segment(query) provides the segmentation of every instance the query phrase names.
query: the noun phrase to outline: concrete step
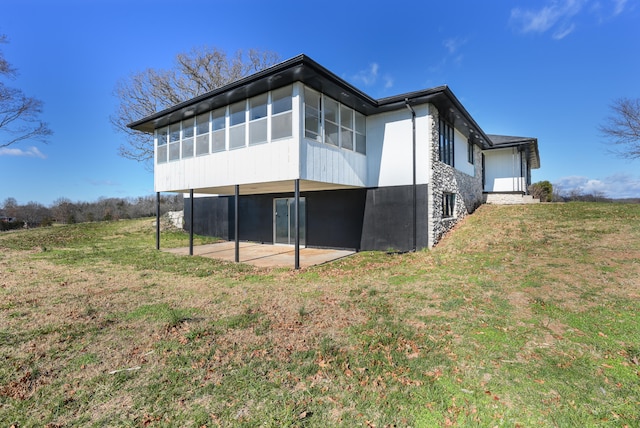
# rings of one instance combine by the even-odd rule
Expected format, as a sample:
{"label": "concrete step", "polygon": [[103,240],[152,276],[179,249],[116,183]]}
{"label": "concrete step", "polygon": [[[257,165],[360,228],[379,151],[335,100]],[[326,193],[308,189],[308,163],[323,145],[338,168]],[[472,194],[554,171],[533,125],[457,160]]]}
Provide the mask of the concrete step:
{"label": "concrete step", "polygon": [[534,196],[514,193],[488,193],[484,195],[485,203],[490,204],[508,205],[515,204],[527,204],[538,203],[541,201],[538,199],[532,197]]}

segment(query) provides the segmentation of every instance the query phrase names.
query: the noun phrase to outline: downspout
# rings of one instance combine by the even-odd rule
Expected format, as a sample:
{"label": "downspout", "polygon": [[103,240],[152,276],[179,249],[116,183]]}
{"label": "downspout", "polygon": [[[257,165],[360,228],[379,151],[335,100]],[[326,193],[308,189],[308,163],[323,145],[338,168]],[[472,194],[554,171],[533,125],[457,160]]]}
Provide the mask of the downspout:
{"label": "downspout", "polygon": [[413,207],[413,233],[412,242],[413,246],[412,250],[414,253],[417,249],[417,206],[416,161],[416,115],[415,111],[409,103],[408,98],[405,98],[405,104],[407,108],[411,113],[412,117],[412,157],[413,155],[412,164],[412,189],[413,195],[412,199]]}
{"label": "downspout", "polygon": [[524,160],[523,155],[523,151],[521,147],[519,150],[520,176],[520,183],[524,183],[524,189],[521,190],[526,194],[527,189],[526,180],[524,174],[523,164]]}

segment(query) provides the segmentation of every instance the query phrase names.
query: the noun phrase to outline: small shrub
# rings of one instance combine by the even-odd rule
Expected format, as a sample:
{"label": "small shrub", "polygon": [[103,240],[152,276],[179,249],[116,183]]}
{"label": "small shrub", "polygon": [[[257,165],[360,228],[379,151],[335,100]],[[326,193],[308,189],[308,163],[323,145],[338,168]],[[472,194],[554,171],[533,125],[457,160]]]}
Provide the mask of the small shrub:
{"label": "small shrub", "polygon": [[529,186],[529,192],[534,198],[539,199],[543,202],[553,202],[553,186],[549,181],[545,180],[546,181],[541,181],[533,184]]}

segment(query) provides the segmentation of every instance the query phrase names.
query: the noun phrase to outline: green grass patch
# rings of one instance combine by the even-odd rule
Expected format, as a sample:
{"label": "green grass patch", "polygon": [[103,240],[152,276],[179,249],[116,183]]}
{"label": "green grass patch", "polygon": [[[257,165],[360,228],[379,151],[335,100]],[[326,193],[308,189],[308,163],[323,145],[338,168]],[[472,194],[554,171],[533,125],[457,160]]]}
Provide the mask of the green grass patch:
{"label": "green grass patch", "polygon": [[[256,268],[197,257],[182,257],[156,251],[151,219],[73,225],[0,234],[0,322],[0,426],[301,426],[403,426],[426,427],[469,426],[640,426],[640,302],[640,209],[639,205],[572,203],[523,206],[482,206],[434,249],[407,254],[361,252],[335,262],[301,270]],[[178,231],[162,233],[163,247],[188,246],[188,234]],[[196,237],[196,243],[210,242],[208,238]]]}

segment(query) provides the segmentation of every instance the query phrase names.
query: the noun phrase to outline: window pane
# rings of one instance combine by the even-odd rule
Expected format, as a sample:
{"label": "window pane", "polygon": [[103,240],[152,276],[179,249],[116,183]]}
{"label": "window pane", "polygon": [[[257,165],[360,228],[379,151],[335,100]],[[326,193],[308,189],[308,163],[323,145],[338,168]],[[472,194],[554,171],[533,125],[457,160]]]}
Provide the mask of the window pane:
{"label": "window pane", "polygon": [[196,127],[197,127],[196,131],[197,135],[200,135],[205,134],[209,132],[209,113],[205,113],[205,114],[198,115],[196,118]]}
{"label": "window pane", "polygon": [[354,132],[349,129],[342,127],[341,128],[341,142],[342,148],[350,150],[353,150],[353,133]]}
{"label": "window pane", "polygon": [[245,146],[245,125],[244,124],[229,128],[231,129],[229,131],[230,139],[230,148],[237,148]]}
{"label": "window pane", "polygon": [[167,144],[168,132],[168,127],[163,127],[165,128],[158,129],[157,132],[157,144],[158,146],[165,145]]}
{"label": "window pane", "polygon": [[365,134],[366,134],[366,121],[365,116],[357,112],[355,112],[355,129],[358,133]]}
{"label": "window pane", "polygon": [[338,127],[337,125],[330,122],[325,122],[325,143],[330,144],[337,146],[338,146]]}
{"label": "window pane", "polygon": [[356,133],[356,150],[357,152],[362,154],[366,154],[366,136],[362,134],[358,133]]}
{"label": "window pane", "polygon": [[287,86],[287,87],[276,90],[272,92],[272,115],[292,110],[292,86]]}
{"label": "window pane", "polygon": [[165,144],[166,145],[159,146],[157,150],[157,159],[156,159],[158,164],[167,162],[167,145]]}
{"label": "window pane", "polygon": [[263,94],[249,100],[250,106],[250,120],[254,120],[264,118],[267,116],[267,94]]}
{"label": "window pane", "polygon": [[187,138],[182,140],[182,158],[189,158],[194,156],[194,139],[192,136],[191,138]]}
{"label": "window pane", "polygon": [[169,161],[179,160],[180,158],[180,144],[179,142],[169,143]]}
{"label": "window pane", "polygon": [[272,140],[283,138],[287,138],[292,136],[292,113],[291,112],[287,113],[281,114],[272,117]]}
{"label": "window pane", "polygon": [[219,130],[225,128],[225,110],[226,109],[223,108],[216,110],[215,109],[212,113],[212,127],[213,131]]}
{"label": "window pane", "polygon": [[225,144],[225,131],[223,128],[222,130],[214,131],[212,135],[212,152],[224,151],[226,149]]}
{"label": "window pane", "polygon": [[353,110],[347,107],[341,105],[340,110],[340,122],[341,126],[346,128],[353,129]]}
{"label": "window pane", "polygon": [[176,142],[180,140],[180,123],[176,123],[169,126],[169,142]]}
{"label": "window pane", "polygon": [[196,156],[205,155],[209,153],[209,135],[207,132],[206,134],[197,136],[196,139]]}
{"label": "window pane", "polygon": [[182,138],[190,138],[194,136],[194,130],[195,118],[191,118],[191,119],[184,120],[182,123],[182,131],[183,133]]}
{"label": "window pane", "polygon": [[243,100],[242,102],[236,103],[230,106],[230,126],[236,125],[244,123],[246,119],[245,114],[245,103]]}
{"label": "window pane", "polygon": [[267,119],[263,117],[263,119],[252,121],[249,126],[249,144],[251,145],[263,143],[267,142]]}
{"label": "window pane", "polygon": [[335,101],[327,97],[324,97],[325,103],[324,105],[325,109],[325,120],[331,121],[337,124],[338,122],[338,103]]}
{"label": "window pane", "polygon": [[306,88],[304,92],[305,102],[305,137],[318,141],[322,141],[320,125],[321,127],[320,116],[320,95]]}
{"label": "window pane", "polygon": [[305,109],[305,136],[314,140],[321,141],[321,135],[319,115],[320,115],[320,111],[306,104]]}

